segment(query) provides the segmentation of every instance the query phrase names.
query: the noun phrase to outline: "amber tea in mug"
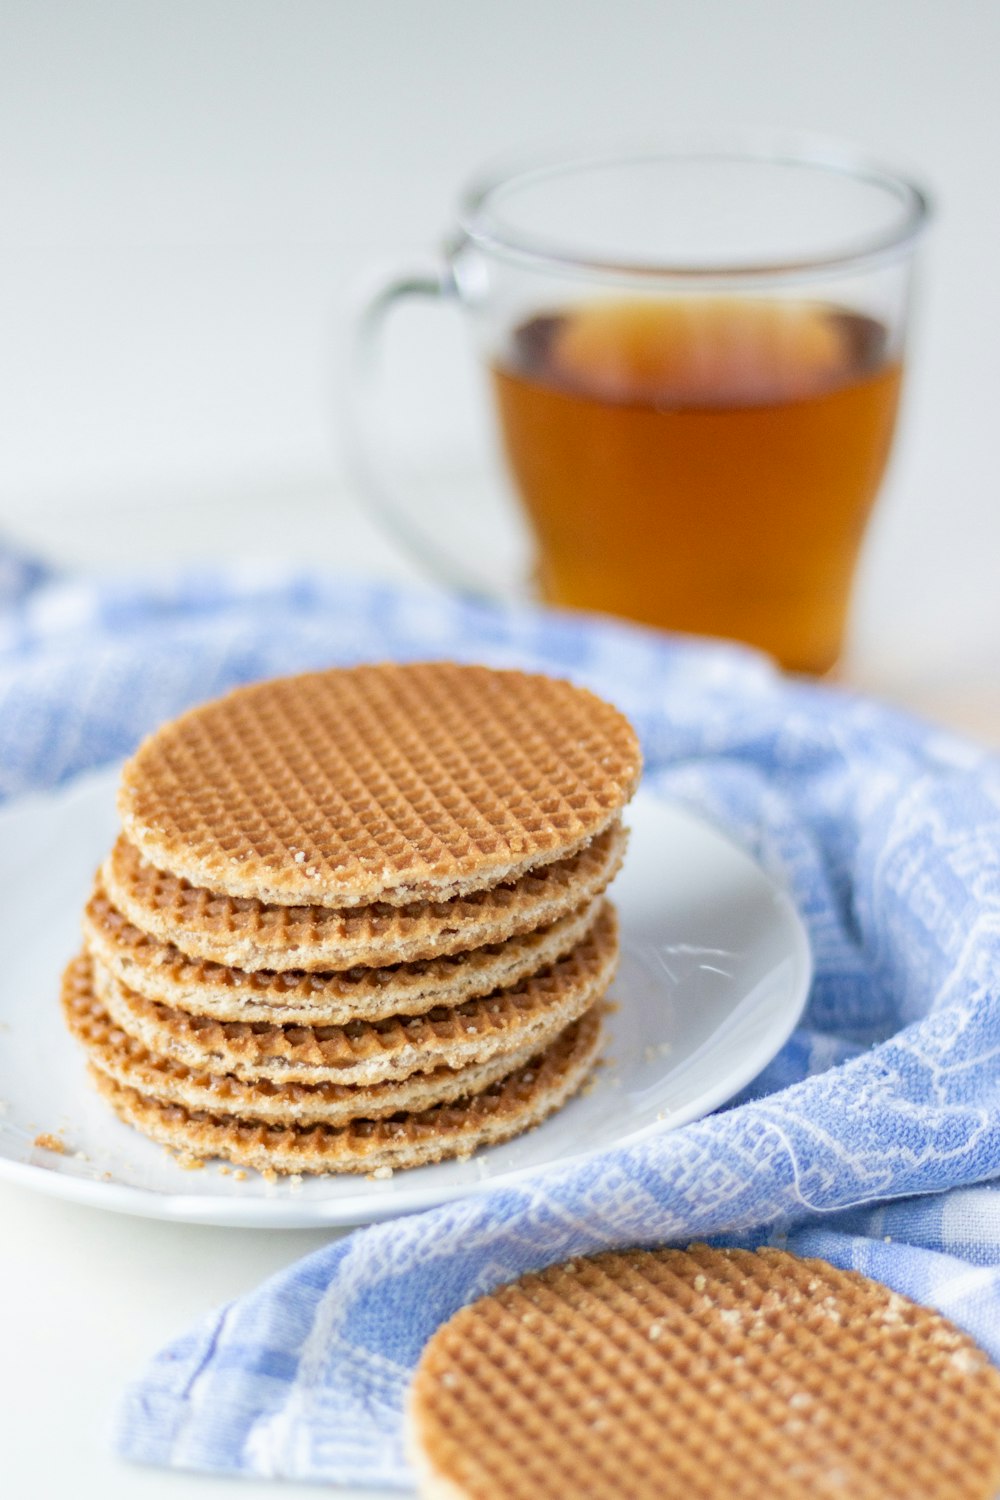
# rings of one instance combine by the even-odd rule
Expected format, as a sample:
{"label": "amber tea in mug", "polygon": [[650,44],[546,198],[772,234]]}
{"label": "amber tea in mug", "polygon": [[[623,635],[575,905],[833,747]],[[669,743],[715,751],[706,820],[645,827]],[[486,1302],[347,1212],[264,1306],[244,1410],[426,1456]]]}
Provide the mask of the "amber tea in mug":
{"label": "amber tea in mug", "polygon": [[478,573],[452,556],[451,538],[430,528],[379,470],[380,434],[367,423],[378,331],[388,310],[413,294],[445,299],[462,308],[487,373],[503,455],[531,535],[534,592],[553,604],[608,612],[657,626],[743,641],[769,651],[784,667],[819,674],[830,670],[842,652],[852,580],[866,525],[889,455],[899,395],[915,249],[927,217],[927,201],[915,185],[840,144],[749,135],[533,161],[488,174],[461,198],[457,229],[442,260],[383,279],[357,325],[351,409],[345,432],[356,478],[374,510],[441,581],[466,592],[497,592],[490,547],[479,545]]}
{"label": "amber tea in mug", "polygon": [[857,553],[889,451],[900,383],[900,361],[886,355],[887,330],[872,318],[808,300],[687,299],[605,300],[536,315],[515,329],[506,358],[493,362],[492,380],[505,453],[536,540],[536,582],[547,602],[601,610],[657,625],[753,641],[793,668],[822,673],[837,659]]}

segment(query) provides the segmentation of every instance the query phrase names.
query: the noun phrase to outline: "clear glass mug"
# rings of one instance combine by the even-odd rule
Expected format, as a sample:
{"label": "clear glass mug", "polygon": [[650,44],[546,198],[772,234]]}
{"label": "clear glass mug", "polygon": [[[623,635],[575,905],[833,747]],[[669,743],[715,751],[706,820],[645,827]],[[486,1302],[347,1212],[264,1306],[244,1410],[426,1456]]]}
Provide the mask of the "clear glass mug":
{"label": "clear glass mug", "polygon": [[618,614],[661,627],[747,641],[795,670],[822,674],[836,663],[842,647],[853,575],[866,524],[888,459],[899,394],[915,250],[929,210],[917,186],[847,148],[809,141],[751,137],[526,163],[485,177],[461,196],[457,228],[440,262],[386,279],[371,296],[355,328],[346,439],[353,476],[369,503],[442,583],[475,588],[442,539],[424,532],[378,469],[372,418],[381,325],[400,298],[439,297],[462,307],[489,375],[503,452],[535,542],[535,590],[548,603]]}

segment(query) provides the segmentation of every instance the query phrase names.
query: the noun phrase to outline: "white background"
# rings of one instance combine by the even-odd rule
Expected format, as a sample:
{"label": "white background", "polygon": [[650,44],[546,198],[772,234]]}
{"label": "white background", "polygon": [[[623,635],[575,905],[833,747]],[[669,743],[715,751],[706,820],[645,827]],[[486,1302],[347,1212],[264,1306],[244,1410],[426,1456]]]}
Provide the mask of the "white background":
{"label": "white background", "polygon": [[[371,556],[366,522],[344,485],[332,414],[333,372],[352,282],[376,261],[441,242],[457,188],[483,160],[525,145],[653,134],[700,125],[759,124],[811,129],[852,139],[926,180],[939,208],[927,249],[904,420],[890,481],[873,529],[857,596],[855,674],[895,692],[990,679],[1000,650],[1000,522],[994,440],[1000,372],[1000,90],[1000,7],[987,0],[658,0],[418,0],[90,0],[4,4],[0,72],[0,525],[68,560],[94,565],[191,555],[220,546],[406,572],[402,561]],[[400,328],[393,386],[395,424],[408,451],[445,471],[462,471],[479,444],[477,375],[449,313],[421,313]]]}
{"label": "white background", "polygon": [[[332,418],[334,373],[353,278],[380,259],[438,244],[448,225],[456,188],[484,160],[514,148],[729,124],[784,125],[848,137],[926,180],[939,208],[926,253],[903,429],[860,579],[850,673],[891,695],[993,733],[1000,720],[1000,515],[997,444],[1000,379],[1000,5],[973,0],[381,0],[25,0],[0,7],[0,529],[69,563],[111,567],[232,551],[407,575],[408,565],[381,540],[345,483]],[[108,1458],[103,1428],[118,1390],[148,1352],[208,1305],[252,1283],[318,1239],[131,1224],[1,1190],[5,1303],[0,1484],[6,1497],[214,1496],[228,1491],[207,1481],[127,1472]],[[394,341],[394,429],[409,454],[442,483],[421,491],[430,520],[474,462],[484,435],[476,376],[459,331],[444,314],[413,314]]]}

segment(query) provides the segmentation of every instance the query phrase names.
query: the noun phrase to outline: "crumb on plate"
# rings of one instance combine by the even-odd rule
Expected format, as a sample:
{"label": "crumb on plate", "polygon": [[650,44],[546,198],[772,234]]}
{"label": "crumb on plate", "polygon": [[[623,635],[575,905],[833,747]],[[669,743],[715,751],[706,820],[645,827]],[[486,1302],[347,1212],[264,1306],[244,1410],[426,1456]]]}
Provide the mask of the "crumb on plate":
{"label": "crumb on plate", "polygon": [[55,1154],[64,1155],[67,1149],[65,1142],[57,1135],[47,1132],[42,1132],[35,1137],[33,1142],[34,1146],[51,1152]]}

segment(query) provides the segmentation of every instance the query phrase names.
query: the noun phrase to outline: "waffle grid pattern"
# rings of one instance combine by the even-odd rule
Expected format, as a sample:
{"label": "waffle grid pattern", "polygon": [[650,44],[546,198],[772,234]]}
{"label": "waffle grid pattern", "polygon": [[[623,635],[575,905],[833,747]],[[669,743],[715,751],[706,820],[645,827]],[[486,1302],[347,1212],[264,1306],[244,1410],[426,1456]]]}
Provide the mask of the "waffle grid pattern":
{"label": "waffle grid pattern", "polygon": [[117,908],[136,926],[192,957],[248,970],[300,968],[310,972],[364,965],[380,966],[453,954],[526,933],[559,919],[602,892],[620,867],[626,844],[626,832],[615,824],[578,854],[528,873],[513,885],[503,885],[444,902],[418,902],[409,907],[392,907],[376,902],[368,907],[346,910],[315,906],[274,906],[254,899],[225,897],[154,868],[121,836],[100,873],[105,890]]}
{"label": "waffle grid pattern", "polygon": [[99,880],[83,915],[86,949],[120,982],[142,996],[197,1014],[225,1021],[257,1021],[281,1024],[342,1024],[358,1019],[372,1021],[395,1015],[416,1015],[440,1004],[455,1004],[511,986],[568,954],[597,920],[599,896],[545,928],[467,952],[403,964],[378,967],[359,965],[344,971],[265,970],[246,971],[187,956],[173,945],[164,943],[142,931],[115,909]]}
{"label": "waffle grid pattern", "polygon": [[276,903],[316,903],[342,907],[378,901],[401,904],[429,895],[442,899],[518,877],[530,868],[574,853],[616,820],[638,781],[641,759],[634,732],[618,711],[586,691],[554,679],[447,663],[361,667],[255,684],[192,711],[153,734],[125,769],[118,806],[127,836],[156,867],[218,892]]}
{"label": "waffle grid pattern", "polygon": [[457,1500],[561,1500],[570,1494],[585,1500],[718,1500],[804,1500],[841,1493],[857,1500],[991,1500],[1000,1485],[1000,1374],[971,1340],[937,1315],[858,1275],[774,1250],[750,1251],[695,1248],[614,1253],[568,1263],[524,1278],[463,1309],[430,1340],[410,1392],[410,1446],[425,1496],[447,1495]]}
{"label": "waffle grid pattern", "polygon": [[467,1157],[481,1146],[498,1143],[535,1125],[559,1107],[579,1089],[596,1060],[601,1034],[600,1006],[596,1006],[562,1032],[542,1055],[482,1092],[453,1104],[442,1104],[417,1113],[383,1119],[355,1120],[340,1128],[319,1124],[305,1126],[260,1124],[159,1103],[121,1085],[99,1070],[91,1069],[96,1086],[122,1119],[171,1149],[201,1157],[219,1157],[267,1173],[367,1173],[421,1165],[452,1157]]}
{"label": "waffle grid pattern", "polygon": [[231,1075],[187,1066],[153,1053],[115,1024],[94,994],[90,962],[83,956],[72,963],[64,975],[62,1003],[67,1026],[86,1051],[90,1065],[117,1083],[162,1104],[180,1104],[189,1110],[272,1123],[321,1123],[338,1126],[358,1118],[377,1118],[454,1102],[483,1090],[532,1060],[537,1050],[530,1044],[485,1063],[456,1071],[446,1067],[369,1087],[356,1087],[333,1083],[306,1085],[294,1082],[279,1085],[263,1079],[245,1083]]}
{"label": "waffle grid pattern", "polygon": [[245,1079],[269,1078],[284,1082],[293,1071],[299,1082],[333,1081],[370,1084],[447,1064],[453,1067],[482,1062],[520,1047],[531,1038],[541,1047],[604,994],[613,977],[618,951],[617,919],[611,906],[605,905],[591,931],[569,955],[514,987],[452,1007],[437,1007],[421,1016],[323,1026],[222,1022],[181,1011],[134,994],[95,963],[94,991],[117,1025],[155,1052],[191,1066],[207,1065]]}

